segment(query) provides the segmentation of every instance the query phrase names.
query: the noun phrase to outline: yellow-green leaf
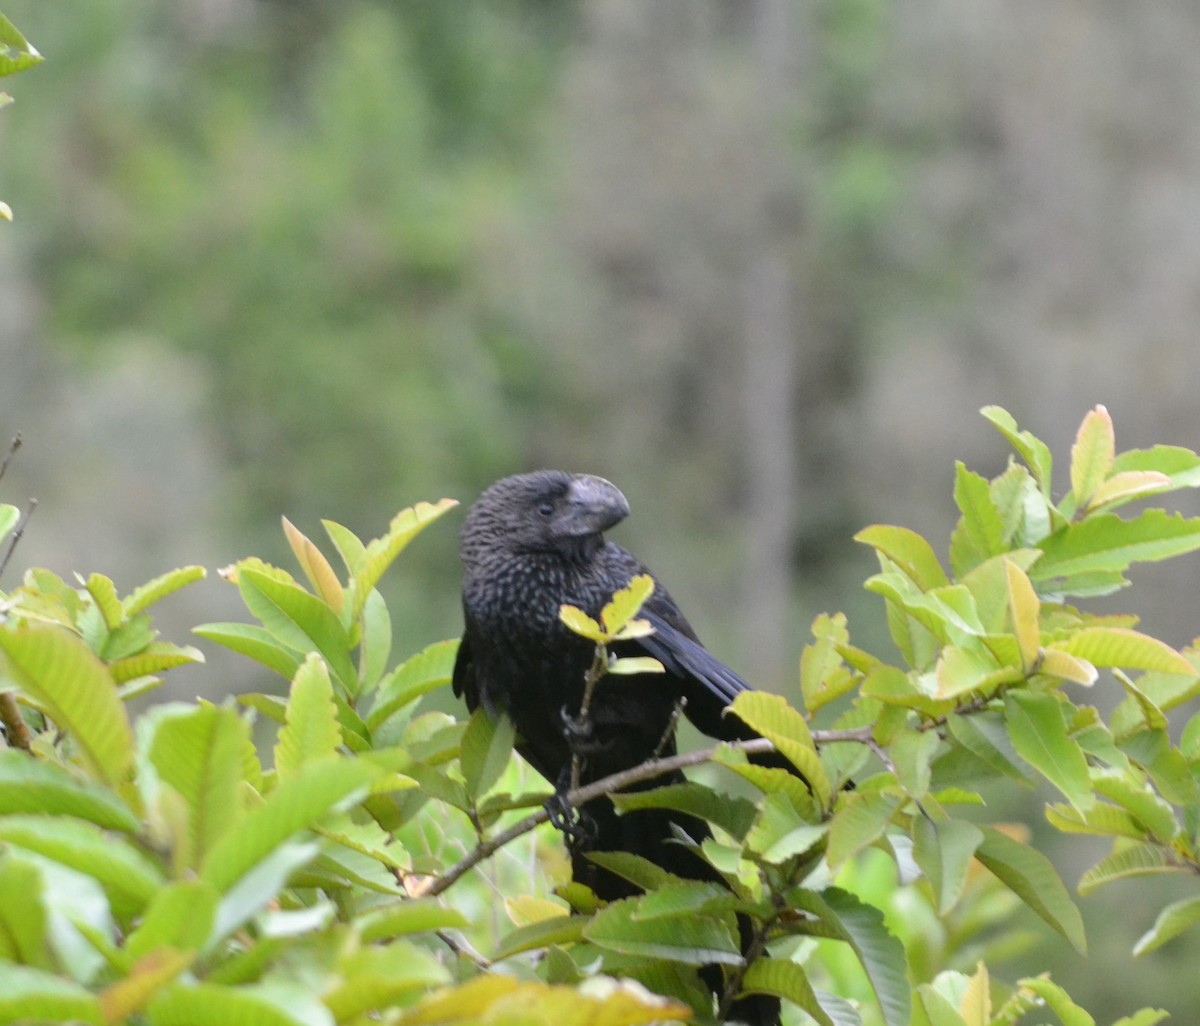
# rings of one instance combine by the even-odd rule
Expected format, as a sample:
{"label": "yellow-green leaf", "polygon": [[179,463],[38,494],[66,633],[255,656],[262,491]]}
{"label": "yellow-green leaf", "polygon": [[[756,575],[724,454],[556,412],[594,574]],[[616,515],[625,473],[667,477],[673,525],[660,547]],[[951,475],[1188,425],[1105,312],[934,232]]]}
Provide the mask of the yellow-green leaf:
{"label": "yellow-green leaf", "polygon": [[1073,495],[1078,508],[1086,508],[1094,493],[1108,477],[1112,469],[1115,457],[1115,439],[1113,423],[1104,405],[1098,405],[1084,417],[1071,452],[1071,467],[1070,472]]}
{"label": "yellow-green leaf", "polygon": [[45,709],[53,720],[73,737],[84,762],[95,775],[108,784],[117,785],[125,779],[132,757],[132,734],[126,712],[107,668],[77,635],[53,626],[30,625],[0,629],[0,649],[6,657],[3,665],[20,687]]}
{"label": "yellow-green leaf", "polygon": [[332,684],[324,660],[312,652],[297,672],[290,689],[284,725],[280,731],[275,749],[275,768],[281,780],[294,776],[304,764],[334,754],[340,746],[342,738]]}
{"label": "yellow-green leaf", "polygon": [[1109,478],[1094,491],[1087,505],[1087,512],[1111,508],[1172,489],[1173,485],[1171,478],[1164,474],[1153,471],[1128,471],[1115,474]]}
{"label": "yellow-green leaf", "polygon": [[599,623],[573,605],[563,604],[559,611],[559,618],[571,631],[590,640],[601,643],[607,640],[606,635]]}
{"label": "yellow-green leaf", "polygon": [[344,589],[334,570],[318,547],[284,516],[282,522],[285,535],[298,562],[317,595],[328,604],[335,614],[342,615],[345,595]]}
{"label": "yellow-green leaf", "polygon": [[1086,812],[1094,803],[1087,763],[1081,747],[1068,736],[1062,703],[1053,695],[1035,692],[1011,691],[1005,697],[1005,715],[1011,740],[1018,754],[1062,791],[1071,803],[1082,812]]}
{"label": "yellow-green leaf", "polygon": [[1040,643],[1039,622],[1040,602],[1029,578],[1019,566],[1011,561],[1006,561],[1009,606],[1015,634],[1021,655],[1022,668],[1027,674],[1037,661]]}
{"label": "yellow-green leaf", "polygon": [[1059,650],[1084,659],[1096,666],[1131,668],[1192,676],[1196,676],[1196,668],[1176,650],[1155,638],[1127,628],[1107,627],[1089,627],[1076,632],[1067,639],[1055,643]]}
{"label": "yellow-green leaf", "polygon": [[654,580],[648,573],[633,577],[625,587],[615,592],[610,600],[604,607],[601,613],[601,621],[609,634],[615,634],[635,617],[654,590]]}
{"label": "yellow-green leaf", "polygon": [[906,528],[889,525],[872,525],[860,531],[854,536],[854,540],[872,547],[902,570],[922,591],[947,584],[948,580],[931,546],[922,536]]}

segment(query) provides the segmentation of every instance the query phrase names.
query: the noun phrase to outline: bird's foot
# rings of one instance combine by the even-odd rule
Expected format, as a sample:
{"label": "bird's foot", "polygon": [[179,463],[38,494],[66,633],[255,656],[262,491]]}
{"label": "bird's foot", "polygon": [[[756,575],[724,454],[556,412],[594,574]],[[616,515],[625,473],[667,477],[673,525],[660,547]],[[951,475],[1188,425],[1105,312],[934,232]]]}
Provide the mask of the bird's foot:
{"label": "bird's foot", "polygon": [[547,800],[544,806],[552,826],[563,834],[568,850],[572,852],[588,850],[596,839],[598,832],[595,822],[591,816],[575,808],[567,801],[565,793],[560,791]]}
{"label": "bird's foot", "polygon": [[576,718],[565,704],[560,711],[560,716],[563,727],[563,736],[572,754],[582,757],[600,750],[604,747],[599,741],[594,724],[586,717]]}

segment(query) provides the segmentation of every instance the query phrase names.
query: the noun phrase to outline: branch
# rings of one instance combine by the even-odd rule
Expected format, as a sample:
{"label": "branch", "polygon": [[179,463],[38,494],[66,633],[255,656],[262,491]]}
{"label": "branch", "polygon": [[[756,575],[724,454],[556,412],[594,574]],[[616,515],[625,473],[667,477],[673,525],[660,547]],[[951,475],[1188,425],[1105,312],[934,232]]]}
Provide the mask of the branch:
{"label": "branch", "polygon": [[38,504],[38,499],[30,499],[24,514],[13,532],[3,557],[0,561],[0,577],[4,573],[16,547],[23,535],[27,524]]}
{"label": "branch", "polygon": [[0,722],[4,727],[8,743],[11,747],[28,752],[32,752],[33,736],[23,718],[14,692],[10,691],[0,692]]}
{"label": "branch", "polygon": [[2,479],[7,469],[12,458],[20,448],[23,442],[21,434],[17,433],[12,439],[8,450],[2,461],[0,461],[0,479]]}

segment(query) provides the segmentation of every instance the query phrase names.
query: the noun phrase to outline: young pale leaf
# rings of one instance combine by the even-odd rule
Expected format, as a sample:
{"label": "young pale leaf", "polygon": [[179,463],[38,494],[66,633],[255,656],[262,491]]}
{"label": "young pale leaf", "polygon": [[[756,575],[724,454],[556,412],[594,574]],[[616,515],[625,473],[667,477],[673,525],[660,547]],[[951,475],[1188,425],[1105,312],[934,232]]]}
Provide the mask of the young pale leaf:
{"label": "young pale leaf", "polygon": [[1068,736],[1062,703],[1051,694],[1033,692],[1011,691],[1005,697],[1005,714],[1010,738],[1018,754],[1056,786],[1078,810],[1085,812],[1095,803],[1086,758],[1078,744]]}
{"label": "young pale leaf", "polygon": [[607,636],[600,624],[574,605],[564,604],[559,609],[559,619],[573,632],[594,642],[601,643],[607,640]]}
{"label": "young pale leaf", "polygon": [[813,622],[812,631],[815,641],[803,649],[800,661],[800,682],[805,708],[813,712],[850,691],[859,680],[843,661],[843,652],[850,647],[845,615],[840,613],[831,617],[822,613]]}
{"label": "young pale leaf", "polygon": [[21,514],[18,508],[9,504],[0,504],[0,542],[16,527],[20,520]]}
{"label": "young pale leaf", "polygon": [[123,617],[123,609],[112,580],[104,575],[93,573],[89,577],[86,583],[86,588],[103,618],[106,626],[110,631],[115,629],[121,624]]}
{"label": "young pale leaf", "polygon": [[176,569],[160,576],[138,587],[122,601],[123,613],[126,618],[132,618],[167,596],[189,584],[205,578],[207,572],[203,566],[192,565]]}
{"label": "young pale leaf", "polygon": [[1099,676],[1096,667],[1086,660],[1077,658],[1053,647],[1048,647],[1042,651],[1041,661],[1038,665],[1038,673],[1087,687],[1093,685]]}
{"label": "young pale leaf", "polygon": [[983,832],[973,824],[964,820],[951,819],[936,823],[924,815],[915,815],[912,822],[913,850],[914,857],[929,883],[939,915],[945,916],[954,906],[961,896],[974,853],[983,840]]}
{"label": "young pale leaf", "polygon": [[1110,513],[1096,514],[1055,532],[1037,544],[1044,556],[1029,570],[1033,582],[1053,582],[1057,579],[1097,573],[1122,573],[1134,562],[1163,560],[1200,548],[1200,518],[1190,518],[1151,509],[1129,521]]}
{"label": "young pale leaf", "polygon": [[137,1016],[152,998],[188,968],[193,960],[194,955],[167,948],[160,950],[136,964],[125,976],[109,984],[100,993],[101,1008],[107,1023],[123,1023],[137,1020]]}
{"label": "young pale leaf", "polygon": [[102,1016],[99,999],[80,985],[59,975],[36,968],[16,965],[0,960],[0,1023],[46,1023],[59,1022],[84,1023],[99,1026],[107,1021]]}
{"label": "young pale leaf", "polygon": [[948,644],[942,651],[936,666],[937,698],[942,700],[955,699],[962,695],[973,692],[990,695],[1003,685],[1016,683],[1022,679],[1022,672],[1019,667],[1000,664],[988,649],[981,646],[961,647]]}
{"label": "young pale leaf", "polygon": [[652,657],[626,657],[611,659],[607,666],[607,673],[621,675],[636,675],[648,673],[664,673],[664,667],[658,660]]}
{"label": "young pale leaf", "polygon": [[1153,926],[1138,940],[1133,949],[1134,956],[1139,957],[1156,949],[1200,922],[1200,895],[1174,902],[1161,910]]}
{"label": "young pale leaf", "polygon": [[1170,490],[1174,487],[1170,478],[1164,474],[1152,471],[1131,471],[1113,475],[1094,491],[1087,505],[1087,512],[1094,512],[1103,509],[1110,510],[1126,503]]}
{"label": "young pale leaf", "polygon": [[275,748],[275,769],[282,781],[294,776],[304,764],[335,754],[342,741],[342,733],[338,721],[333,689],[325,663],[317,654],[311,653],[294,678],[289,694],[284,727],[280,730]]}
{"label": "young pale leaf", "polygon": [[86,765],[103,782],[116,786],[125,779],[132,759],[132,733],[127,715],[107,668],[77,635],[53,626],[30,625],[17,627],[0,628],[0,649],[7,658],[4,665],[19,685],[46,710],[55,722],[72,736]]}
{"label": "young pale leaf", "polygon": [[1144,842],[1116,848],[1112,854],[1103,859],[1084,873],[1078,884],[1078,892],[1085,896],[1111,881],[1137,877],[1184,871],[1185,867],[1172,862],[1167,852],[1159,843]]}
{"label": "young pale leaf", "polygon": [[630,898],[610,903],[585,925],[583,932],[585,938],[598,946],[630,956],[661,959],[696,966],[711,963],[741,965],[743,960],[729,926],[722,920],[708,916],[695,915],[685,919],[642,919],[638,917],[638,899]]}
{"label": "young pale leaf", "polygon": [[180,865],[196,870],[210,851],[238,825],[240,808],[239,791],[243,778],[244,759],[251,744],[248,726],[234,710],[217,706],[201,705],[178,714],[166,716],[158,723],[149,747],[149,758],[161,778],[183,797],[188,809],[186,844],[177,854]]}
{"label": "young pale leaf", "polygon": [[922,591],[948,584],[948,579],[931,546],[923,537],[907,528],[888,525],[872,525],[860,531],[854,536],[854,540],[872,547],[894,564]]}
{"label": "young pale leaf", "polygon": [[345,599],[345,591],[333,568],[318,547],[284,516],[282,522],[284,533],[292,550],[306,577],[316,593],[330,608],[336,614],[340,616],[343,610]]}
{"label": "young pale leaf", "polygon": [[1041,853],[989,826],[981,826],[985,838],[976,851],[976,858],[1040,917],[1072,944],[1081,954],[1086,953],[1086,938],[1081,915],[1050,861]]}
{"label": "young pale leaf", "polygon": [[13,749],[0,750],[0,815],[29,812],[38,812],[87,820],[101,827],[134,834],[141,830],[141,822],[130,807],[112,790],[78,780],[63,768],[54,763],[30,758],[24,753]]}
{"label": "young pale leaf", "polygon": [[633,577],[625,587],[615,592],[610,600],[604,607],[601,613],[601,621],[607,634],[616,634],[631,621],[654,592],[654,580],[648,573]]}
{"label": "young pale leaf", "polygon": [[913,1026],[969,1026],[956,1007],[948,998],[929,984],[921,984],[914,992],[915,1000]]}
{"label": "young pale leaf", "polygon": [[969,979],[963,993],[959,1009],[968,1026],[991,1026],[992,1018],[992,1011],[989,974],[984,963],[980,960],[977,965],[976,973]]}
{"label": "young pale leaf", "polygon": [[1071,637],[1055,643],[1057,649],[1083,659],[1096,666],[1129,668],[1192,676],[1196,676],[1196,669],[1187,659],[1174,649],[1155,638],[1127,628],[1111,627],[1088,627],[1074,633]]}
{"label": "young pale leaf", "polygon": [[332,811],[345,806],[365,795],[370,782],[382,772],[365,761],[333,758],[307,764],[292,778],[283,782],[262,805],[247,813],[236,832],[224,835],[204,861],[201,878],[224,893],[282,844]]}
{"label": "young pale leaf", "polygon": [[358,683],[356,670],[349,654],[351,643],[348,633],[338,617],[325,602],[298,586],[251,568],[244,568],[239,571],[238,582],[248,609],[281,644],[300,652],[319,651],[343,685],[353,694],[357,689]]}
{"label": "young pale leaf", "polygon": [[742,980],[742,993],[752,993],[769,994],[791,1002],[802,1009],[821,1026],[836,1026],[835,1022],[821,1006],[803,967],[799,963],[773,958],[759,958],[750,965]]}
{"label": "young pale leaf", "polygon": [[1015,636],[1018,643],[1023,671],[1028,673],[1038,660],[1040,644],[1039,622],[1040,602],[1029,578],[1019,566],[1011,561],[1006,561],[1009,607]]}
{"label": "young pale leaf", "polygon": [[1028,466],[1043,493],[1048,496],[1050,492],[1052,471],[1052,456],[1048,447],[1028,431],[1020,430],[1014,418],[1005,410],[999,406],[991,405],[981,409],[981,414],[1002,432]]}
{"label": "young pale leaf", "polygon": [[911,1013],[911,993],[907,978],[907,963],[903,945],[886,927],[881,910],[863,902],[856,896],[840,888],[832,887],[819,892],[803,889],[792,892],[797,907],[816,916],[824,928],[823,935],[847,942],[860,960],[878,999],[885,1026],[909,1026]]}
{"label": "young pale leaf", "polygon": [[1098,405],[1085,416],[1072,447],[1070,474],[1073,494],[1077,507],[1082,509],[1087,507],[1092,496],[1109,475],[1112,469],[1115,457],[1115,436],[1111,418],[1104,405]]}
{"label": "young pale leaf", "polygon": [[480,707],[475,710],[462,736],[460,747],[460,763],[467,788],[478,801],[500,778],[512,755],[515,736],[515,729],[510,718],[505,715],[494,721],[488,711]]}
{"label": "young pale leaf", "polygon": [[1116,474],[1131,472],[1154,472],[1166,475],[1171,481],[1173,488],[1200,487],[1200,456],[1188,449],[1176,446],[1158,445],[1146,450],[1128,450],[1116,456],[1113,469]]}

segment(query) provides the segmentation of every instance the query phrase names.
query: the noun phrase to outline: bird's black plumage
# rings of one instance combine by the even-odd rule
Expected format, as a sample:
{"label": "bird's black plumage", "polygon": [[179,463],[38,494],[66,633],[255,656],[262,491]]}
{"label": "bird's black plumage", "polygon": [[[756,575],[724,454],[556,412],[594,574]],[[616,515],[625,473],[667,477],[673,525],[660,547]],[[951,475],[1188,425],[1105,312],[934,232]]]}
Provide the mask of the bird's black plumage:
{"label": "bird's black plumage", "polygon": [[[452,684],[472,710],[481,705],[492,714],[507,713],[516,727],[519,753],[560,790],[569,778],[573,748],[562,714],[577,715],[595,646],[569,630],[559,619],[559,608],[566,602],[596,618],[612,594],[647,569],[624,548],[605,540],[602,533],[629,515],[629,505],[619,489],[601,478],[555,471],[538,471],[501,479],[485,491],[468,512],[459,547],[465,570],[463,593],[465,627]],[[655,755],[675,754],[673,719],[677,705],[702,732],[727,741],[757,736],[737,719],[722,712],[748,685],[704,648],[666,589],[656,580],[655,590],[638,615],[654,626],[653,635],[617,645],[616,655],[651,655],[662,663],[665,672],[602,681],[593,696],[582,783],[636,766]],[[627,881],[588,860],[588,851],[625,851],[640,855],[679,876],[713,880],[716,872],[674,837],[679,829],[698,842],[710,834],[705,821],[673,811],[650,809],[618,815],[607,796],[580,810],[591,829],[588,844],[571,844],[573,876],[608,901],[638,892]],[[765,1025],[778,1020],[778,1002],[758,997],[740,1000],[735,1018]],[[684,779],[678,773],[639,786],[654,787]],[[720,974],[705,974],[715,989]]]}

